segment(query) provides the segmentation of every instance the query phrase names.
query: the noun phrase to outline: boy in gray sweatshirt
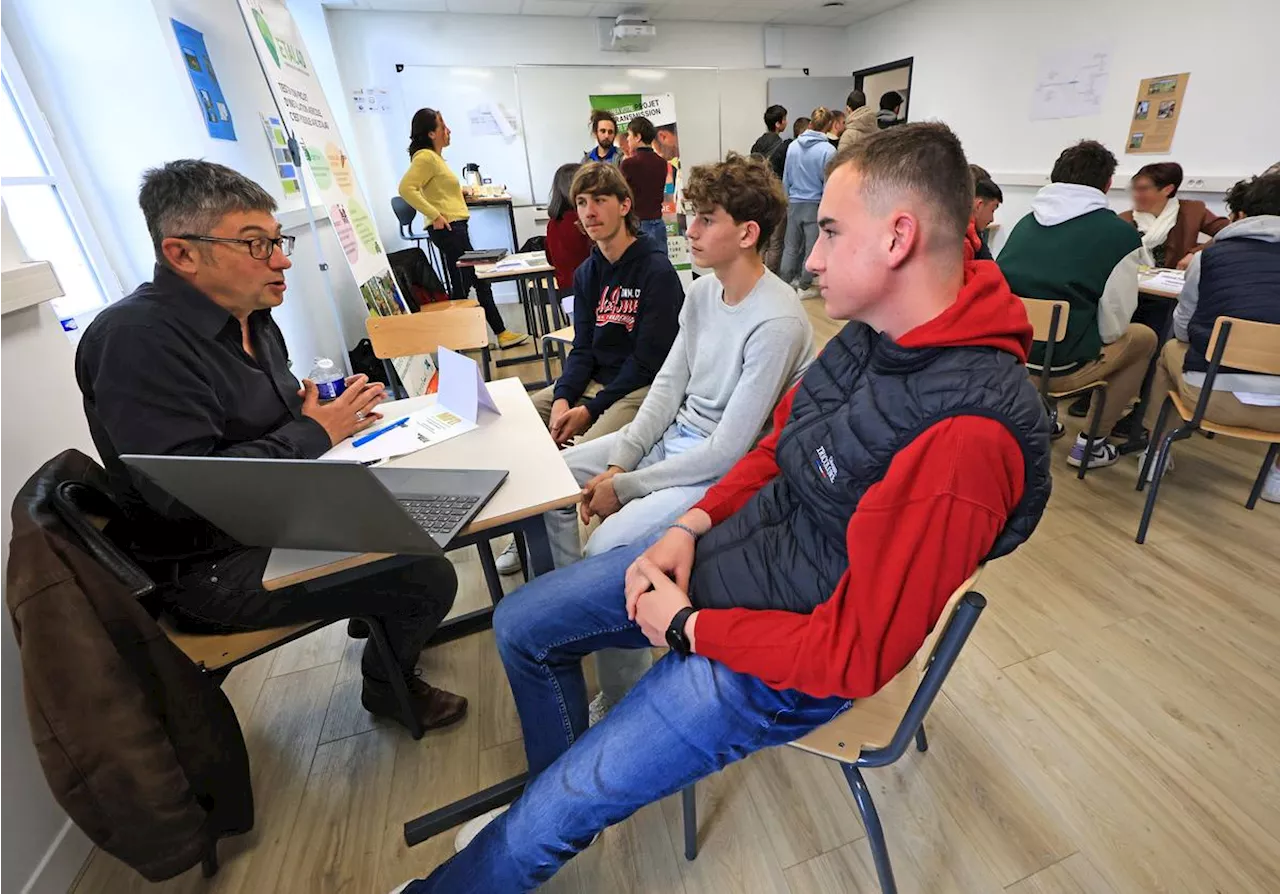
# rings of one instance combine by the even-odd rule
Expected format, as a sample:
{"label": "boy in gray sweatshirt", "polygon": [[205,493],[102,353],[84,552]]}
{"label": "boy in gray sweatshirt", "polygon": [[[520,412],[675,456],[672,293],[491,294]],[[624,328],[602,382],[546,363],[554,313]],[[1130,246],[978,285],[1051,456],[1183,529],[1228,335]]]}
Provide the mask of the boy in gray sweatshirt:
{"label": "boy in gray sweatshirt", "polygon": [[[773,407],[813,359],[813,332],[805,312],[793,289],[764,267],[761,251],[785,215],[786,202],[779,185],[764,162],[731,154],[722,162],[693,168],[683,194],[695,213],[687,230],[694,262],[715,272],[693,283],[680,313],[680,331],[633,422],[619,431],[565,451],[564,458],[585,492],[580,507],[548,512],[545,517],[557,568],[631,542],[681,516],[755,444],[769,420]],[[649,651],[612,649],[597,656],[602,694],[591,707],[596,718],[620,699],[652,663]],[[578,527],[579,515],[584,524],[597,517],[603,520],[582,546]]]}

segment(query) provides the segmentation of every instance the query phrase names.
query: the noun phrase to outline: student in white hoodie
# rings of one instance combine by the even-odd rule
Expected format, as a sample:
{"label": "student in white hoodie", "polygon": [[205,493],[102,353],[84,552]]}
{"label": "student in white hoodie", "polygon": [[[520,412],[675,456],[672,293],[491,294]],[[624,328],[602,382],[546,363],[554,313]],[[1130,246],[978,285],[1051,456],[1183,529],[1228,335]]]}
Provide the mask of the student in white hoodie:
{"label": "student in white hoodie", "polygon": [[[1056,391],[1070,390],[1104,377],[1108,383],[1104,408],[1098,421],[1099,439],[1093,444],[1090,467],[1113,465],[1120,453],[1107,439],[1116,422],[1138,396],[1146,370],[1158,344],[1154,330],[1130,321],[1138,304],[1138,264],[1143,245],[1136,229],[1119,218],[1110,208],[1106,197],[1117,163],[1113,154],[1096,141],[1083,141],[1063,151],[1053,167],[1050,185],[1040,190],[1032,204],[1032,211],[1014,227],[997,261],[1013,291],[1021,297],[1068,301],[1069,307],[1066,338],[1054,348],[1051,387]],[[1084,460],[1087,441],[1082,433],[1070,452],[1067,463],[1078,467]],[[1044,353],[1044,342],[1035,342],[1028,365],[1038,372]],[[1092,413],[1098,413],[1100,401],[1094,400]]]}
{"label": "student in white hoodie", "polygon": [[[1231,223],[1217,233],[1212,244],[1193,256],[1173,317],[1175,338],[1167,342],[1158,360],[1144,424],[1152,430],[1167,393],[1174,390],[1191,407],[1199,401],[1208,363],[1209,341],[1216,319],[1226,316],[1280,325],[1280,172],[1237,184],[1226,196]],[[1204,418],[1220,424],[1280,432],[1280,377],[1220,370]],[[1262,496],[1280,503],[1280,471],[1273,467]]]}

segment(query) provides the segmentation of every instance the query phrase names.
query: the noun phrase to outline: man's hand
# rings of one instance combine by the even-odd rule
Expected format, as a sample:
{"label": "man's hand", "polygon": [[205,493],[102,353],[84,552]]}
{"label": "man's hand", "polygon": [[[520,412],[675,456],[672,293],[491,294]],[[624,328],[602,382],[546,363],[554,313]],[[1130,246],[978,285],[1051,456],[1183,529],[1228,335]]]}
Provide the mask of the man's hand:
{"label": "man's hand", "polygon": [[593,421],[590,411],[584,405],[564,410],[557,419],[554,414],[555,407],[553,405],[553,417],[550,431],[554,441],[560,446],[564,446],[575,437],[589,429]]}
{"label": "man's hand", "polygon": [[385,399],[385,386],[379,382],[370,382],[364,374],[346,378],[346,390],[337,398],[327,404],[320,404],[318,389],[311,379],[304,379],[298,395],[303,399],[302,414],[317,421],[327,432],[333,445],[375,424],[383,418],[374,408]]}
{"label": "man's hand", "polygon": [[675,584],[651,561],[642,554],[632,566],[638,576],[644,579],[649,587],[635,605],[628,600],[628,615],[641,629],[652,645],[661,647],[667,645],[666,633],[676,613],[691,604],[685,590]]}
{"label": "man's hand", "polygon": [[1190,252],[1184,256],[1177,262],[1176,269],[1185,271],[1189,266],[1195,254]]}
{"label": "man's hand", "polygon": [[635,619],[637,601],[653,587],[649,576],[640,571],[642,561],[656,569],[666,579],[673,580],[676,587],[687,594],[695,552],[695,540],[687,532],[673,527],[642,554],[629,568],[625,577],[625,593],[628,616]]}
{"label": "man's hand", "polygon": [[610,477],[602,481],[593,489],[589,509],[590,514],[605,519],[622,509],[622,504],[616,493],[613,479],[611,475]]}
{"label": "man's hand", "polygon": [[595,507],[594,502],[597,490],[602,483],[609,481],[616,475],[623,471],[620,467],[612,466],[605,471],[595,476],[584,485],[582,493],[583,499],[579,506],[579,516],[584,525],[589,524],[593,515],[599,515],[602,519],[607,517],[620,509],[621,505],[613,491],[612,485],[610,485],[608,499],[615,501],[619,504],[607,512],[602,513]]}

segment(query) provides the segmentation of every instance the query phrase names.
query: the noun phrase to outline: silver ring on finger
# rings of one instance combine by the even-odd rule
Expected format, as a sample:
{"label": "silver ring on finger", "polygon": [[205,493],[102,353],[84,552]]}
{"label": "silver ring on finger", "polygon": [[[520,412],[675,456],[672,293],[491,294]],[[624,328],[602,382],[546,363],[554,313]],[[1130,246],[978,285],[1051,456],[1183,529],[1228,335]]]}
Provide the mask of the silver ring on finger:
{"label": "silver ring on finger", "polygon": [[358,421],[364,421],[366,417],[365,411],[356,411],[355,415]]}

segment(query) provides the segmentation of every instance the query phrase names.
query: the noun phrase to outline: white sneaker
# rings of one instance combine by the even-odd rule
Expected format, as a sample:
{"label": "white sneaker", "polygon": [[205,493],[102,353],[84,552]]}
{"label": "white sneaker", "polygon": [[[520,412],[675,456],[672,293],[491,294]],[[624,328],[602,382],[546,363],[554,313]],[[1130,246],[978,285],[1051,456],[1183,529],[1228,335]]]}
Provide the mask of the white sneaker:
{"label": "white sneaker", "polygon": [[507,811],[510,805],[504,805],[487,812],[465,823],[456,834],[454,844],[456,852],[461,852],[495,819]]}
{"label": "white sneaker", "polygon": [[503,575],[510,575],[518,573],[521,569],[521,565],[517,542],[514,538],[511,543],[497,558],[495,564],[499,573]]}
{"label": "white sneaker", "polygon": [[613,704],[602,691],[591,701],[589,708],[589,726],[594,726],[601,721],[604,717],[612,708]]}
{"label": "white sneaker", "polygon": [[1263,489],[1260,495],[1263,500],[1274,503],[1280,503],[1280,465],[1276,465],[1271,468],[1265,480]]}
{"label": "white sneaker", "polygon": [[[1090,469],[1101,468],[1113,465],[1118,461],[1120,455],[1118,449],[1104,439],[1099,438],[1094,441],[1094,445],[1089,465]],[[1085,436],[1079,435],[1067,458],[1067,463],[1074,467],[1081,467],[1088,442]]]}
{"label": "white sneaker", "polygon": [[[1165,474],[1171,473],[1174,468],[1174,458],[1171,451],[1166,462]],[[1137,455],[1137,459],[1140,473],[1146,460],[1147,450],[1143,450]],[[1148,471],[1147,481],[1150,483],[1155,480],[1155,464],[1153,460],[1152,468]]]}

